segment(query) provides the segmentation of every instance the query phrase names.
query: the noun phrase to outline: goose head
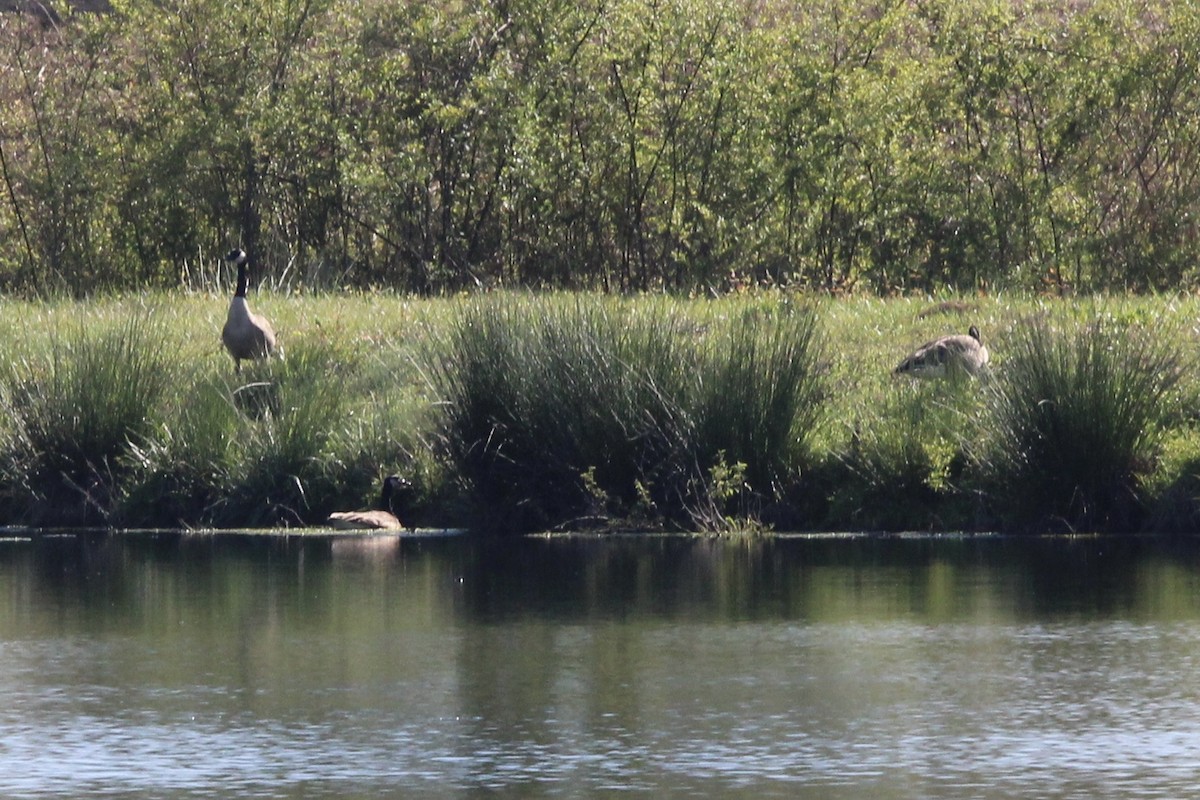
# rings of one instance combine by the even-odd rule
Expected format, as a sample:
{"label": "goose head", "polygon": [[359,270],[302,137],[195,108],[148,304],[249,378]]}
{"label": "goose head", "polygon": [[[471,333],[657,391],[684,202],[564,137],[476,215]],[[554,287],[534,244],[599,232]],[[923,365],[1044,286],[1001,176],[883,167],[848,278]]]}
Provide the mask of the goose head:
{"label": "goose head", "polygon": [[393,505],[400,495],[412,487],[411,482],[396,475],[389,475],[384,479],[381,492],[379,509],[383,510],[394,511]]}
{"label": "goose head", "polygon": [[246,270],[247,256],[244,250],[239,249],[235,249],[226,255],[226,260],[237,265],[237,287],[235,293],[235,297],[246,297],[247,277]]}

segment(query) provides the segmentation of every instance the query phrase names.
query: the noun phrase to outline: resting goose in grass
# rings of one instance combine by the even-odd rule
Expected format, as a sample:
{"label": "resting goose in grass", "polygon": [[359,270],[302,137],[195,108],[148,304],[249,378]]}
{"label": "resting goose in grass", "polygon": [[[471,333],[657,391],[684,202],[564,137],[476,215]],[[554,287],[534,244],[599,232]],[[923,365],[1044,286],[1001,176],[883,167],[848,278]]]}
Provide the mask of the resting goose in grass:
{"label": "resting goose in grass", "polygon": [[959,334],[944,336],[924,344],[899,364],[893,371],[897,374],[906,374],[916,377],[939,377],[945,375],[948,368],[959,368],[972,375],[977,375],[985,369],[989,360],[988,350],[981,342],[978,328],[972,324],[967,335]]}
{"label": "resting goose in grass", "polygon": [[247,280],[247,256],[243,250],[237,249],[230,252],[225,258],[237,264],[237,282],[235,294],[231,301],[226,321],[222,331],[222,340],[226,349],[234,359],[236,371],[240,371],[240,360],[245,359],[263,359],[273,354],[276,348],[276,338],[272,326],[265,318],[250,311],[246,298]]}
{"label": "resting goose in grass", "polygon": [[401,530],[405,527],[394,513],[393,504],[397,492],[410,486],[409,482],[395,475],[391,475],[384,479],[378,509],[370,510],[332,513],[327,520],[328,526],[339,529],[376,530]]}

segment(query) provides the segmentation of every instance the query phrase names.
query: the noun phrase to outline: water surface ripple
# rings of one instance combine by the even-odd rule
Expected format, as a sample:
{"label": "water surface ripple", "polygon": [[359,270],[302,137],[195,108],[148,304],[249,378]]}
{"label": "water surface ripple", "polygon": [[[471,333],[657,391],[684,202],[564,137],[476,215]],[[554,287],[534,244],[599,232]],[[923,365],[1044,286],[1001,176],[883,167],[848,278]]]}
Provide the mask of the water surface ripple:
{"label": "water surface ripple", "polygon": [[0,795],[7,798],[448,797],[599,797],[615,795],[824,798],[1180,798],[1200,787],[1200,562],[1192,549],[1150,540],[1051,540],[561,539],[356,542],[344,539],[85,535],[0,543]]}

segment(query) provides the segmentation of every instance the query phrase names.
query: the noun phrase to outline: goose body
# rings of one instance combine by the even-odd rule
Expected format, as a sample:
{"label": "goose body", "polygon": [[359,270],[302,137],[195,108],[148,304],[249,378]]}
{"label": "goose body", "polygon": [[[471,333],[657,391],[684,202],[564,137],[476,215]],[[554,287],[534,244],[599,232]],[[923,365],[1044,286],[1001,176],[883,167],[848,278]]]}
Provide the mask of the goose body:
{"label": "goose body", "polygon": [[226,258],[237,265],[238,276],[235,294],[231,301],[226,321],[222,331],[222,341],[226,349],[234,359],[235,369],[240,371],[240,361],[244,359],[261,359],[272,355],[276,348],[276,338],[272,326],[266,318],[251,311],[246,300],[247,277],[245,252],[239,249],[231,252]]}
{"label": "goose body", "polygon": [[972,324],[967,334],[957,334],[944,336],[926,343],[902,361],[893,371],[897,374],[905,374],[917,377],[941,377],[951,369],[960,369],[972,375],[977,375],[985,369],[989,361],[988,349],[981,342],[978,328]]}
{"label": "goose body", "polygon": [[344,512],[331,513],[326,523],[331,527],[350,530],[401,530],[405,527],[393,511],[392,505],[397,491],[409,486],[408,482],[392,474],[384,480],[378,509]]}

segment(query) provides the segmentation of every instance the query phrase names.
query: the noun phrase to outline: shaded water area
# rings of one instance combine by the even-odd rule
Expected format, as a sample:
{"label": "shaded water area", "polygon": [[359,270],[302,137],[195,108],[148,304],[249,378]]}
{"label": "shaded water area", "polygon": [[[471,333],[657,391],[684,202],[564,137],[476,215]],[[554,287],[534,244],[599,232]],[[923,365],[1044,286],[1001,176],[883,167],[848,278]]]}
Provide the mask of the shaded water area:
{"label": "shaded water area", "polygon": [[519,539],[351,539],[169,534],[40,536],[0,541],[0,797],[72,797],[593,797],[623,795],[822,798],[1179,798],[1200,787],[1200,550],[1148,539],[862,538],[725,539],[669,537]]}

